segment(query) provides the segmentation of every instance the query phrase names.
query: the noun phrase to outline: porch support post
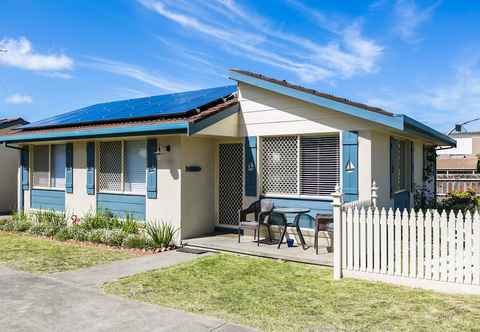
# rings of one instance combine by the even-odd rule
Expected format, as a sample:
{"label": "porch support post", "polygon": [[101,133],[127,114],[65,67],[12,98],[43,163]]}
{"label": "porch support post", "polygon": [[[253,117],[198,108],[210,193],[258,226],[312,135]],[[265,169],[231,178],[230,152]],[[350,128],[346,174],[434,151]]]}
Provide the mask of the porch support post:
{"label": "porch support post", "polygon": [[376,180],[373,180],[371,190],[371,199],[372,207],[375,208],[377,207],[377,200],[378,196],[377,192],[379,188],[378,187],[375,181]]}
{"label": "porch support post", "polygon": [[342,235],[342,210],[342,194],[340,186],[337,184],[335,188],[335,192],[332,194],[333,200],[332,204],[333,208],[334,226],[334,237],[333,235],[334,244],[333,248],[334,252],[334,264],[333,279],[342,279]]}

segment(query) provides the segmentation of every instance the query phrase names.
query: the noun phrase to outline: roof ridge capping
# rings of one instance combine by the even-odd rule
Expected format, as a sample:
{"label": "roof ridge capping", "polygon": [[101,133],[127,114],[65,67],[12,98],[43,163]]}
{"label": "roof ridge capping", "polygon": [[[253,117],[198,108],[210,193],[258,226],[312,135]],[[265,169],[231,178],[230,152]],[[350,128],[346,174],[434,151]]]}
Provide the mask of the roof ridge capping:
{"label": "roof ridge capping", "polygon": [[279,80],[260,74],[234,68],[230,69],[231,79],[281,94],[307,102],[370,121],[404,132],[408,129],[412,130],[420,134],[434,139],[439,145],[452,146],[456,146],[456,141],[432,128],[403,114],[396,114],[389,112],[377,107],[373,107],[362,103],[352,101],[346,98],[339,97],[312,89],[289,83],[285,80]]}
{"label": "roof ridge capping", "polygon": [[394,116],[395,114],[387,111],[379,107],[375,107],[362,103],[354,101],[344,97],[341,97],[319,91],[311,88],[307,88],[302,86],[291,83],[285,80],[280,80],[273,78],[261,74],[239,69],[233,68],[229,71],[249,76],[266,81],[284,86],[289,88],[308,93],[340,102],[344,103],[378,113],[389,116]]}

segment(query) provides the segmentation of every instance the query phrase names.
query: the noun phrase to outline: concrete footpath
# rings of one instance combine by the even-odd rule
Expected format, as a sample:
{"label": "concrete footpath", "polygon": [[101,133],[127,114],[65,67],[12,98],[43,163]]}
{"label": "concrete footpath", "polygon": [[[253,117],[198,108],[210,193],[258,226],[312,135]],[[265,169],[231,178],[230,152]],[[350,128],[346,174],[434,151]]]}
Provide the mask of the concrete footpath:
{"label": "concrete footpath", "polygon": [[105,283],[135,274],[161,268],[163,268],[190,261],[210,254],[208,253],[199,255],[174,251],[168,251],[159,254],[139,257],[117,261],[111,263],[93,266],[89,268],[73,271],[61,272],[48,275],[55,279],[73,283],[79,287],[99,287]]}
{"label": "concrete footpath", "polygon": [[253,329],[202,316],[113,296],[104,294],[98,286],[107,281],[112,281],[122,277],[144,271],[168,266],[194,259],[200,255],[173,252],[141,257],[71,272],[67,272],[48,275],[38,275],[14,270],[0,266],[0,330],[5,331],[134,331],[136,332],[151,331],[254,331]]}

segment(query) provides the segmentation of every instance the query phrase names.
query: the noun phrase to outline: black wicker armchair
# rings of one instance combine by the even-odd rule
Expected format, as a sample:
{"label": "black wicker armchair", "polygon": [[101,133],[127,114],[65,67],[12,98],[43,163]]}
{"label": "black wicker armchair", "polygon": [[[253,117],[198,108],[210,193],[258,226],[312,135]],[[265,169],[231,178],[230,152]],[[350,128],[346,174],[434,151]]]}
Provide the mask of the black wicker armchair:
{"label": "black wicker armchair", "polygon": [[[257,242],[258,247],[260,243],[260,231],[262,226],[267,228],[269,242],[273,241],[272,240],[271,232],[269,223],[268,223],[270,215],[273,209],[273,201],[266,199],[262,199],[254,202],[246,209],[239,211],[238,241],[240,244],[241,235],[242,231],[246,229],[254,230],[254,238]],[[254,215],[254,220],[248,220],[248,216],[252,214]]]}

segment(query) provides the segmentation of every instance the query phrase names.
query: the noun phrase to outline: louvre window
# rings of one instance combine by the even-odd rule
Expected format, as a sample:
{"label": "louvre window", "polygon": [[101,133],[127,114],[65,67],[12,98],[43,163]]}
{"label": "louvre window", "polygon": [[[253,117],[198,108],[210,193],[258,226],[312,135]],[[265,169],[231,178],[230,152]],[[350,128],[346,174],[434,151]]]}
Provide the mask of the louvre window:
{"label": "louvre window", "polygon": [[339,140],[338,135],[304,136],[266,137],[262,139],[261,155],[262,167],[261,173],[262,185],[262,190],[264,194],[319,196],[330,195],[339,181]]}
{"label": "louvre window", "polygon": [[144,141],[130,141],[128,142],[117,141],[113,142],[101,142],[99,149],[99,167],[98,182],[100,191],[124,192],[141,193],[145,193],[146,187],[146,146]]}
{"label": "louvre window", "polygon": [[65,144],[57,144],[55,145],[42,145],[33,147],[33,185],[36,187],[40,187],[65,188],[65,171],[66,163]]}

